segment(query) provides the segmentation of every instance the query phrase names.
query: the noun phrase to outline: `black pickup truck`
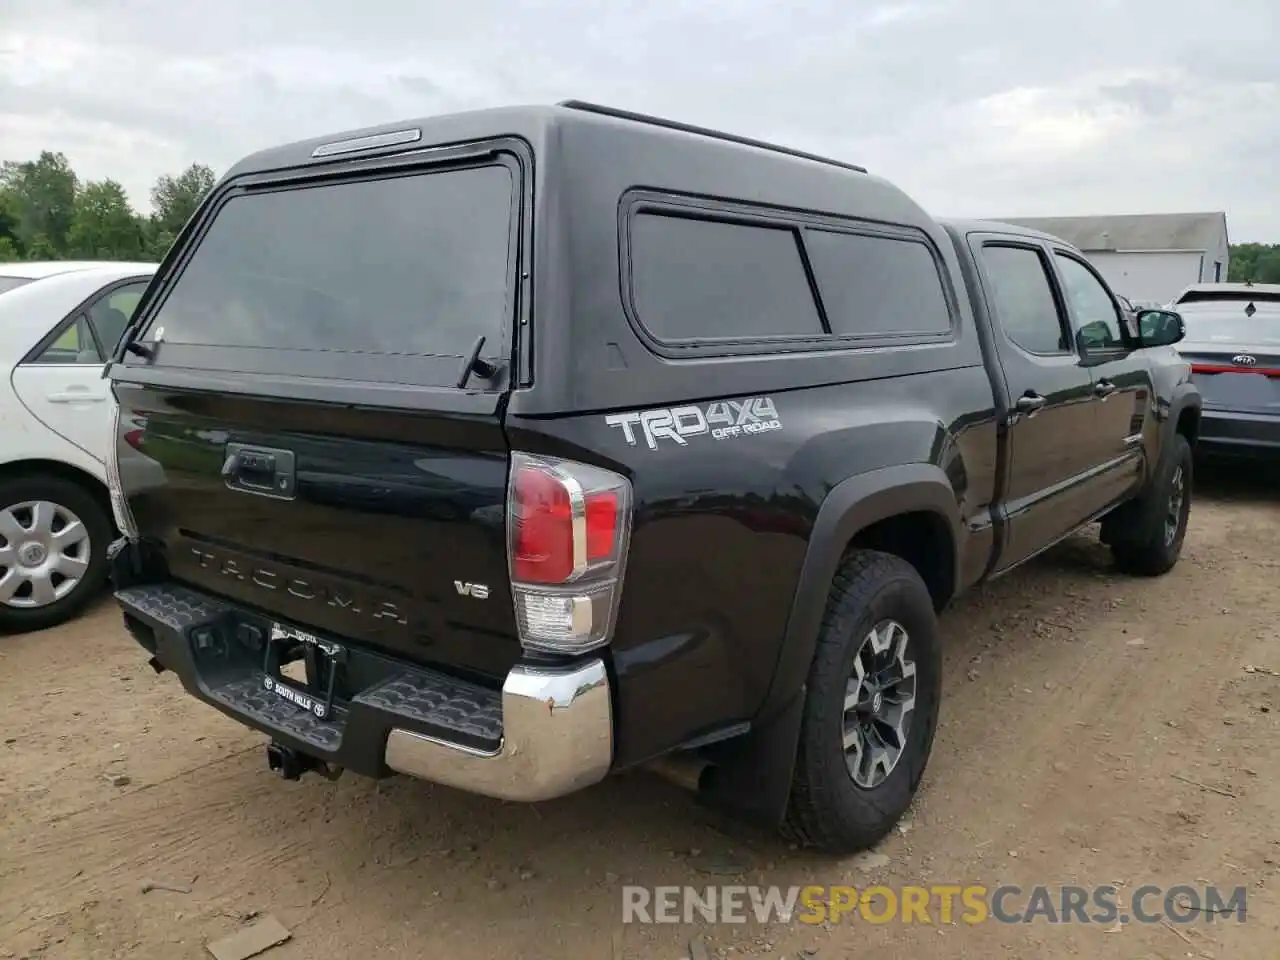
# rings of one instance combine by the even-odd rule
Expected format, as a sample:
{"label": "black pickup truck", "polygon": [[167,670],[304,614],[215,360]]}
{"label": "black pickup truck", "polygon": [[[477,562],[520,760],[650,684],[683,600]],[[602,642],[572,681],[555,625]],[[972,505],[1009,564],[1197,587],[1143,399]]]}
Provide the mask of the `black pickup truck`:
{"label": "black pickup truck", "polygon": [[117,598],[132,636],[193,695],[269,737],[268,764],[281,774],[405,774],[508,800],[544,801],[660,758],[689,761],[705,800],[774,823],[796,840],[838,853],[873,845],[906,809],[924,772],[939,714],[941,656],[936,614],[959,592],[1008,571],[1094,520],[1123,573],[1160,575],[1176,563],[1186,528],[1200,399],[1173,347],[1183,328],[1175,312],[1126,313],[1082,255],[1056,238],[992,222],[937,222],[896,187],[861,168],[740,137],[578,102],[419,119],[285,146],[245,158],[220,181],[165,258],[108,370],[119,409],[110,483],[121,538],[110,550]]}

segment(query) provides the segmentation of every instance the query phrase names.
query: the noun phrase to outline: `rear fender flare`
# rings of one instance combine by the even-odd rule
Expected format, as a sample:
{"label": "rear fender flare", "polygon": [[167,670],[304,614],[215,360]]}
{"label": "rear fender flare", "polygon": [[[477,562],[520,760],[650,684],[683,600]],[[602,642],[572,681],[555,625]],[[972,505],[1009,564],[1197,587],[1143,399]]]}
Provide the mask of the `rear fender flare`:
{"label": "rear fender flare", "polygon": [[887,467],[850,477],[833,487],[819,508],[795,592],[773,680],[759,715],[761,721],[786,704],[803,686],[808,675],[833,579],[849,543],[859,532],[877,522],[906,513],[931,512],[945,519],[951,533],[953,572],[958,574],[961,519],[955,490],[944,471],[935,464],[917,463]]}

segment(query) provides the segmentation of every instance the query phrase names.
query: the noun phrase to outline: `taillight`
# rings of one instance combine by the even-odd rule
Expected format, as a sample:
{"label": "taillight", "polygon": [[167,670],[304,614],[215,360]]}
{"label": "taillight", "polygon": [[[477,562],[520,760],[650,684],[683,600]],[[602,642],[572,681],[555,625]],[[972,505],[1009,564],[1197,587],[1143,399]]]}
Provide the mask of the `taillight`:
{"label": "taillight", "polygon": [[508,539],[509,565],[521,643],[525,648],[564,653],[579,653],[609,643],[616,618],[632,519],[631,484],[625,476],[601,468],[556,458],[513,453],[508,494]]}
{"label": "taillight", "polygon": [[1199,374],[1240,373],[1262,375],[1271,378],[1280,377],[1280,368],[1264,367],[1201,363],[1192,363],[1191,368],[1191,373]]}
{"label": "taillight", "polygon": [[[118,530],[128,539],[137,539],[138,531],[124,492],[120,474],[119,445],[121,438],[121,411],[117,403],[114,410],[112,428],[107,446],[106,469],[110,501],[113,515]],[[133,430],[122,435],[131,447],[137,447],[138,441],[134,434],[140,435],[141,431]]]}

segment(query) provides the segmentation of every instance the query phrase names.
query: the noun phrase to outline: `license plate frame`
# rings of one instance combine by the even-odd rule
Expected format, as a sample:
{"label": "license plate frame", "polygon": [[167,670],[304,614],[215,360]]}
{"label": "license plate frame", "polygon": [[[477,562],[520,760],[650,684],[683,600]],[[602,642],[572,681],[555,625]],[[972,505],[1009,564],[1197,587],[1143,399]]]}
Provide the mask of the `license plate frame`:
{"label": "license plate frame", "polygon": [[[272,622],[265,646],[263,668],[263,686],[265,690],[324,721],[333,720],[336,679],[339,668],[347,659],[346,648],[340,644],[287,624]],[[300,647],[306,666],[307,682],[301,686],[283,674],[283,664],[297,659],[296,654]]]}

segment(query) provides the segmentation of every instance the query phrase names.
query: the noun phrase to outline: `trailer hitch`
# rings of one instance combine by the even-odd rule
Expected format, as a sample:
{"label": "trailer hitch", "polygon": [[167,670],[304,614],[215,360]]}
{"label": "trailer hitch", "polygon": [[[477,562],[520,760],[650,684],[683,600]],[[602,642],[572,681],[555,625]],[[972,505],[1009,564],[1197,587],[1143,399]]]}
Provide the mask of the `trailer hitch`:
{"label": "trailer hitch", "polygon": [[266,752],[268,769],[286,780],[299,780],[304,773],[315,772],[332,781],[337,780],[344,770],[340,767],[332,767],[324,761],[305,753],[279,743],[273,742],[266,746]]}

